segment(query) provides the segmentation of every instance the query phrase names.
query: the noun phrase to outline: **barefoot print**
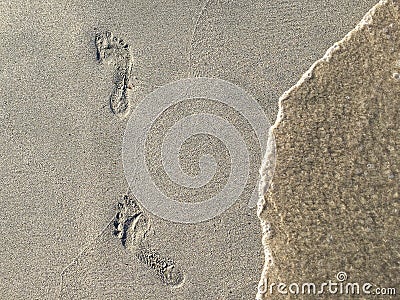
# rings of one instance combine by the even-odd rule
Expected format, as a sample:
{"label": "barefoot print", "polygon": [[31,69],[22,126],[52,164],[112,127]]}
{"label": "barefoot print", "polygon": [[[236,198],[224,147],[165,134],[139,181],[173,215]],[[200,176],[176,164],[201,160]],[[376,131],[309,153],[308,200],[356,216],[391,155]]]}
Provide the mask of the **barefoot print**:
{"label": "barefoot print", "polygon": [[114,114],[122,118],[128,116],[130,109],[130,104],[128,94],[130,89],[132,89],[132,85],[130,81],[132,71],[133,59],[131,54],[129,45],[122,40],[116,37],[109,31],[102,33],[96,33],[95,41],[97,52],[97,60],[102,63],[115,66],[114,81],[114,87],[109,99],[110,99],[110,108]]}
{"label": "barefoot print", "polygon": [[123,246],[131,252],[141,262],[153,270],[163,283],[167,285],[174,286],[178,285],[183,282],[184,277],[182,272],[177,267],[173,259],[163,257],[160,253],[150,247],[145,241],[150,228],[148,220],[142,210],[134,199],[128,195],[124,195],[122,202],[118,203],[117,208],[117,212],[114,219],[114,235],[120,239]]}

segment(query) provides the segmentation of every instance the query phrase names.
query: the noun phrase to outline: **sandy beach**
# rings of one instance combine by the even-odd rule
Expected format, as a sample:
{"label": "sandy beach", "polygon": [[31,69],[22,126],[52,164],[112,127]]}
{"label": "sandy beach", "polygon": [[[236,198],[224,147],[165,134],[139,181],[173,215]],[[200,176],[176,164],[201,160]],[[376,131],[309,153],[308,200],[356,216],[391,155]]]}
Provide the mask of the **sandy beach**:
{"label": "sandy beach", "polygon": [[[246,1],[191,1],[177,4],[173,1],[102,1],[52,1],[9,1],[0,3],[0,96],[1,185],[0,190],[1,222],[0,299],[7,299],[238,299],[255,299],[265,263],[265,240],[254,200],[258,186],[259,170],[266,146],[269,125],[275,124],[279,109],[278,100],[327,50],[355,27],[376,1],[253,1],[250,6]],[[215,216],[194,215],[181,222],[173,209],[153,209],[166,203],[159,199],[142,196],[153,187],[164,196],[192,208],[219,194],[227,183],[237,184],[238,196],[226,199],[230,204],[216,211]],[[286,240],[278,234],[273,252],[277,263],[281,254],[289,263],[270,270],[272,278],[285,278],[296,261],[313,252],[286,253]],[[235,177],[235,159],[242,163],[239,145],[229,146],[237,140],[224,131],[234,126],[246,152],[246,177]],[[287,195],[267,196],[277,203],[277,208],[259,216],[272,224],[282,211],[286,211]],[[132,142],[144,132],[131,124],[154,116],[144,141],[136,144]],[[365,59],[345,59],[331,70],[333,75],[349,69],[349,64],[363,64]],[[297,152],[277,155],[276,188],[284,170],[281,157],[301,157]],[[305,112],[297,118],[316,123],[317,117],[296,102],[292,111]],[[382,88],[396,100],[394,71],[387,69],[391,84]],[[321,71],[315,90],[326,88],[330,69]],[[163,109],[162,105],[174,92],[183,98]],[[349,42],[348,48],[367,47],[368,43],[361,39]],[[173,142],[186,138],[186,128],[193,129],[194,134],[178,147]],[[277,151],[281,154],[287,141],[277,135]],[[302,136],[294,125],[281,135]],[[399,190],[395,176],[390,182],[391,193]],[[149,186],[138,184],[146,175],[153,181]],[[389,45],[365,53],[372,57]],[[385,211],[395,218],[393,207],[388,205]],[[315,269],[304,267],[304,279]],[[398,106],[388,95],[386,105]],[[198,78],[213,78],[198,86]],[[388,160],[398,163],[398,156],[389,156]],[[142,163],[146,166],[141,172],[134,168]],[[218,126],[208,120],[215,114]],[[222,143],[218,136],[227,137],[227,143]],[[393,239],[398,236],[392,222]],[[363,84],[356,82],[349,85],[359,88]],[[392,147],[399,147],[394,135]],[[171,85],[188,79],[184,85]],[[387,255],[399,250],[393,246]],[[381,280],[397,279],[388,275]],[[396,37],[394,29],[387,34]],[[166,140],[175,146],[164,146]]]}

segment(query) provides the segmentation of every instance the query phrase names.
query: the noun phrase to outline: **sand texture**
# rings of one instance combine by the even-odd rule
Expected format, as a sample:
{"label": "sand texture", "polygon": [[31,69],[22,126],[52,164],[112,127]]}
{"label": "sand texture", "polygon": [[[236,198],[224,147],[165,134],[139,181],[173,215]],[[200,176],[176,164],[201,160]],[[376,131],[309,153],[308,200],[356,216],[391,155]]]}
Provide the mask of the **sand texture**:
{"label": "sand texture", "polygon": [[[343,283],[372,283],[371,293],[377,288],[399,287],[399,254],[400,130],[400,4],[397,0],[380,1],[364,18],[360,24],[341,41],[333,46],[322,59],[315,63],[298,84],[281,97],[279,117],[272,129],[276,142],[276,166],[272,186],[266,194],[260,216],[266,231],[263,240],[267,256],[259,297],[265,299],[295,298],[290,292],[286,295],[279,294],[275,285],[271,295],[270,288],[272,283],[299,283],[314,283],[318,286],[329,280],[339,283],[338,272],[346,272],[347,279],[341,278]],[[348,295],[324,293],[323,299],[348,299]],[[363,299],[381,299],[376,295],[360,294]]]}
{"label": "sand texture", "polygon": [[[200,172],[199,162],[205,154],[213,156],[217,169],[210,181],[195,188],[184,186],[171,179],[164,167],[161,152],[165,136],[176,123],[189,115],[212,114],[235,127],[246,142],[242,144],[249,153],[249,181],[230,208],[214,218],[195,224],[182,224],[163,219],[144,208],[133,185],[126,179],[123,162],[124,133],[132,117],[146,117],[148,112],[139,110],[146,105],[149,109],[158,108],[158,103],[145,102],[149,94],[177,80],[199,77],[209,77],[230,82],[252,96],[263,114],[273,123],[277,115],[279,96],[297,82],[299,77],[335,42],[352,29],[376,0],[336,1],[309,0],[257,1],[198,0],[188,1],[112,1],[60,0],[37,1],[13,0],[0,2],[0,212],[0,299],[118,299],[153,300],[254,299],[263,266],[262,235],[256,207],[249,207],[248,203],[257,184],[263,152],[260,145],[266,143],[267,138],[258,141],[236,102],[231,107],[212,99],[195,99],[170,106],[161,113],[144,143],[146,168],[159,190],[169,197],[195,204],[218,194],[231,176],[230,149],[214,136],[196,133],[182,145],[178,160],[185,173],[194,176]],[[353,56],[347,62],[362,63],[366,58]],[[389,82],[395,82],[392,69],[387,69]],[[367,172],[377,172],[379,164],[375,163]],[[364,74],[372,83],[377,84],[375,77]],[[172,153],[176,148],[166,146],[166,153]],[[300,120],[314,122],[312,116]],[[379,50],[371,49],[371,55],[377,55]],[[290,134],[297,136],[295,126]],[[293,190],[301,182],[293,182]],[[305,110],[300,105],[297,113]],[[356,90],[364,85],[355,84]],[[341,65],[345,72],[349,66]]]}

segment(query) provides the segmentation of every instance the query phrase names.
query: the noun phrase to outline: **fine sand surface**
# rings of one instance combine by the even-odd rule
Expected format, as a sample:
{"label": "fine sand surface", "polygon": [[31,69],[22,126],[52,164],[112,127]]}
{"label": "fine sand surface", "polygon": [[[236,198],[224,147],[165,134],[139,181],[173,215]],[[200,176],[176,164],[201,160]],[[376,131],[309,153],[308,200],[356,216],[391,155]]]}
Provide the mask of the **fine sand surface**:
{"label": "fine sand surface", "polygon": [[[317,293],[322,291],[322,284],[331,281],[342,286],[331,287],[332,294],[325,285],[322,299],[347,299],[346,284],[355,283],[359,285],[361,299],[398,298],[400,274],[399,238],[400,146],[400,38],[400,5],[398,1],[380,1],[364,18],[360,24],[341,41],[333,46],[304,76],[299,83],[281,97],[279,117],[272,129],[276,143],[276,166],[271,188],[267,191],[260,215],[265,231],[263,239],[267,258],[258,296],[262,299],[316,297],[302,294],[303,283],[315,283]],[[390,296],[377,296],[383,287],[385,293],[393,293],[395,287],[397,294]],[[365,283],[370,284],[366,295],[362,289]],[[278,285],[282,283],[287,285],[278,292]],[[295,295],[298,286],[300,294]],[[310,290],[306,285],[305,294]],[[291,292],[288,287],[293,284]]]}
{"label": "fine sand surface", "polygon": [[[297,82],[299,77],[333,44],[353,28],[376,1],[253,1],[250,6],[247,1],[190,1],[179,4],[174,1],[31,1],[1,1],[0,6],[0,125],[1,180],[0,191],[1,230],[0,251],[0,299],[9,299],[146,299],[254,299],[264,262],[261,228],[255,207],[249,208],[247,204],[257,180],[257,174],[263,153],[243,122],[239,130],[249,142],[247,146],[251,156],[251,170],[248,184],[235,204],[222,214],[210,220],[195,224],[180,224],[161,219],[143,208],[129,189],[122,163],[123,134],[130,115],[149,93],[170,82],[189,77],[213,77],[232,82],[254,97],[272,124],[277,116],[279,96]],[[196,158],[205,151],[215,156],[221,168],[206,191],[196,192],[169,184],[156,156],[169,120],[160,119],[158,130],[152,132],[146,145],[146,162],[155,180],[169,196],[178,195],[188,201],[201,201],[219,191],[219,183],[223,184],[229,173],[226,149],[218,141],[198,135],[182,146],[182,168],[188,172],[198,173]],[[199,99],[182,107],[174,107],[167,111],[171,120],[178,120],[187,111],[205,110],[226,113],[226,121],[235,122],[238,114],[209,100]],[[351,63],[361,63],[365,61],[352,56]],[[389,79],[394,71],[387,69]],[[340,68],[347,70],[348,66],[343,63]],[[352,47],[358,47],[359,40]]]}

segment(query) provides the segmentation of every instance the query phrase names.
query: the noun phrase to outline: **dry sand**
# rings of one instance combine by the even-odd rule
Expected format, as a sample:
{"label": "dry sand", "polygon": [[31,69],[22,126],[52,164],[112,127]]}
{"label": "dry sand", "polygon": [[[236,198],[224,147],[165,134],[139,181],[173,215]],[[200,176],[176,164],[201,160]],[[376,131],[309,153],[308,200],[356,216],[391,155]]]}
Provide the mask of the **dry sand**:
{"label": "dry sand", "polygon": [[[352,28],[375,1],[282,1],[276,2],[254,1],[251,6],[245,1],[193,1],[177,4],[173,1],[152,2],[108,1],[1,1],[0,6],[0,93],[1,97],[0,114],[1,184],[0,299],[115,299],[119,297],[135,299],[251,299],[255,297],[262,267],[263,251],[260,228],[255,209],[246,206],[251,190],[247,188],[236,204],[222,215],[203,223],[191,225],[176,224],[163,220],[137,206],[125,207],[124,197],[128,192],[121,159],[122,139],[129,112],[125,110],[124,93],[128,90],[131,111],[149,93],[158,87],[179,79],[195,76],[215,77],[227,80],[243,88],[257,100],[272,122],[278,110],[277,100],[326,49]],[[107,64],[98,60],[98,33],[111,32],[129,46],[130,54]],[[139,224],[146,248],[142,251],[122,246],[118,224],[141,215]],[[162,280],[164,263],[175,266],[185,277],[182,285],[167,284]],[[115,216],[118,210],[127,211],[125,217]],[[110,95],[115,95],[113,105],[109,105]],[[122,53],[118,45],[113,53]],[[184,164],[191,164],[190,154]],[[214,152],[221,153],[217,143]],[[153,256],[144,258],[136,253]],[[220,171],[222,181],[226,172]],[[172,117],[180,117],[176,111]],[[258,145],[250,145],[250,151]]]}
{"label": "dry sand", "polygon": [[[259,298],[267,299],[314,297],[301,294],[302,283],[315,283],[317,292],[321,292],[321,284],[331,282],[343,284],[343,293],[339,291],[331,294],[326,286],[321,298],[326,299],[347,299],[346,283],[358,283],[362,299],[379,298],[377,288],[385,288],[387,293],[394,293],[387,288],[395,288],[399,293],[399,251],[400,133],[400,33],[400,5],[398,1],[389,0],[380,2],[366,15],[360,24],[341,41],[333,46],[304,76],[301,81],[280,98],[280,114],[272,130],[276,141],[276,167],[271,189],[266,193],[260,217],[265,227],[264,242],[267,258],[261,284]],[[370,282],[372,295],[363,293],[362,286]],[[280,283],[286,284],[286,288],[277,291]],[[296,285],[300,287],[300,295],[296,295]],[[287,287],[293,283],[291,293]],[[391,299],[399,299],[397,294]]]}

